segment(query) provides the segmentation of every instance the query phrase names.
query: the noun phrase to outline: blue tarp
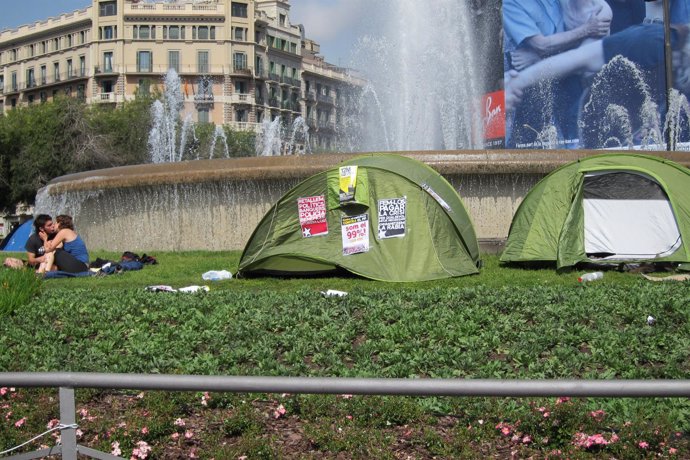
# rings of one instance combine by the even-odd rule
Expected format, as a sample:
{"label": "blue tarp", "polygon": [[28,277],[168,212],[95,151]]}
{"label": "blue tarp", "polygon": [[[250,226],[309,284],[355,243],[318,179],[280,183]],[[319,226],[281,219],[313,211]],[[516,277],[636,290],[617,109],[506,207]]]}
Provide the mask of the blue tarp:
{"label": "blue tarp", "polygon": [[33,219],[30,219],[22,224],[0,243],[0,250],[5,251],[24,252],[26,243],[32,231]]}

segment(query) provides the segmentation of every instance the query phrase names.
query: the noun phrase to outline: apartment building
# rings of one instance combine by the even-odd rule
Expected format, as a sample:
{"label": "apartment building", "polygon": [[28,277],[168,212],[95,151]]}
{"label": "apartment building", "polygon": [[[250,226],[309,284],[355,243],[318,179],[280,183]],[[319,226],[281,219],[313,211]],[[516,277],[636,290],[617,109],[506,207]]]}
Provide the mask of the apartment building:
{"label": "apartment building", "polygon": [[172,68],[180,75],[184,104],[183,113],[190,114],[195,121],[231,125],[238,129],[254,129],[264,121],[279,118],[288,125],[300,116],[308,120],[314,131],[314,142],[328,147],[335,140],[339,95],[358,85],[345,70],[328,65],[318,54],[318,45],[305,38],[302,27],[291,23],[289,0],[92,0],[92,4],[84,9],[0,33],[0,106],[4,111],[20,105],[47,101],[60,94],[78,97],[95,104],[118,104],[142,94],[163,90],[163,76]]}

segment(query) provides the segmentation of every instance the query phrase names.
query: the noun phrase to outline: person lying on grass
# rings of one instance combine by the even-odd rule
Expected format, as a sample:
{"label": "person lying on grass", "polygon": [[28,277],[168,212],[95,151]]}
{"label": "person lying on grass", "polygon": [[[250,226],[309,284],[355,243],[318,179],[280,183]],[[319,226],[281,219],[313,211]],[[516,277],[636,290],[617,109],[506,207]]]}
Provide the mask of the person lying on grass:
{"label": "person lying on grass", "polygon": [[44,246],[46,254],[46,260],[40,266],[37,273],[43,273],[50,271],[58,270],[70,273],[78,273],[88,271],[89,255],[85,244],[82,238],[75,232],[73,221],[71,216],[63,215],[56,216],[56,226],[57,232],[53,240],[48,240],[49,236],[46,231],[42,231],[38,234],[44,242]]}

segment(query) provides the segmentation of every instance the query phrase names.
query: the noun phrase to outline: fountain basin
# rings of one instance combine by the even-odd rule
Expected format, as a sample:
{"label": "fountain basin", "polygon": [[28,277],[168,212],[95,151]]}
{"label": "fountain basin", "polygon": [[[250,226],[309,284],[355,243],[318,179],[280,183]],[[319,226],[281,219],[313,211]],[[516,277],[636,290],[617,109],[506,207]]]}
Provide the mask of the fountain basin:
{"label": "fountain basin", "polygon": [[[78,230],[90,249],[143,252],[177,250],[241,250],[265,212],[285,193],[307,177],[355,156],[362,153],[204,160],[119,167],[67,175],[55,179],[37,193],[36,212],[54,215],[64,213],[74,216]],[[586,156],[601,154],[601,151],[544,150],[526,151],[447,151],[395,152],[424,162],[444,176],[459,193],[472,219],[482,248],[486,251],[497,251],[507,236],[512,217],[527,192],[544,176],[562,165]],[[685,153],[669,152],[654,152],[660,156],[690,167],[690,156]]]}

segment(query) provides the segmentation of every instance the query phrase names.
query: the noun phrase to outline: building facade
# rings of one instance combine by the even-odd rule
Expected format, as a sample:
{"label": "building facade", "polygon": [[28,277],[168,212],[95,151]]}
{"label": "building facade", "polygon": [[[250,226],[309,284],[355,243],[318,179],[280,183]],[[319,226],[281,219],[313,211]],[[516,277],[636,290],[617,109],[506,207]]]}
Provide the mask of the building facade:
{"label": "building facade", "polygon": [[238,130],[255,130],[265,120],[279,119],[288,126],[301,115],[308,123],[314,144],[325,149],[334,149],[337,136],[338,103],[341,96],[362,85],[345,70],[328,64],[318,54],[318,44],[305,38],[303,27],[290,23],[288,0],[179,0],[175,1],[109,0],[93,0],[92,5],[80,10],[14,29],[0,32],[0,107],[6,111],[18,106],[48,101],[59,95],[73,96],[94,104],[119,104],[152,91],[162,91],[163,76],[172,68],[180,75],[185,112],[195,121],[229,125]]}

